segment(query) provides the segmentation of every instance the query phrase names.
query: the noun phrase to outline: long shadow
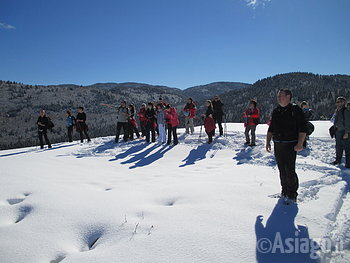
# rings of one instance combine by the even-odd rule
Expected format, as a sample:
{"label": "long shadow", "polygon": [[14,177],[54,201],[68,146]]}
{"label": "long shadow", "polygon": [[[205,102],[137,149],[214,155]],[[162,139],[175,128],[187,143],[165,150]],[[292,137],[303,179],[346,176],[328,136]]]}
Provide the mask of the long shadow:
{"label": "long shadow", "polygon": [[71,147],[77,144],[71,144],[69,145],[53,146],[52,148],[42,149],[32,149],[25,151],[23,151],[12,153],[0,155],[0,158],[4,157],[8,157],[23,154],[35,152],[37,153],[41,152],[50,151],[54,150],[69,147]]}
{"label": "long shadow", "polygon": [[178,167],[184,167],[186,166],[195,164],[198,161],[205,159],[206,157],[207,152],[212,148],[212,144],[204,144],[200,145],[196,148],[191,150],[188,156],[183,160],[181,161],[186,162]]}
{"label": "long shadow", "polygon": [[[237,165],[240,165],[250,163],[251,160],[252,162],[254,155],[253,157],[254,151],[253,153],[254,148],[247,146],[240,150],[239,151],[233,159],[237,161]],[[276,166],[277,164],[275,160],[275,158],[273,158],[266,163],[269,166]],[[260,157],[259,158],[260,160]]]}
{"label": "long shadow", "polygon": [[165,153],[171,150],[174,146],[163,145],[161,148],[154,153],[145,157],[141,159],[132,166],[128,168],[131,169],[132,169],[149,165],[154,162],[158,160],[163,157]]}
{"label": "long shadow", "polygon": [[106,150],[113,149],[116,145],[113,138],[113,140],[107,141],[107,142],[96,147],[93,151],[93,153],[102,153],[106,151]]}
{"label": "long shadow", "polygon": [[[132,164],[137,162],[143,159],[151,152],[157,148],[161,146],[159,145],[155,144],[150,147],[145,149],[145,150],[138,153],[134,155],[129,159],[125,161],[121,162],[121,164]],[[123,155],[121,156],[125,156],[124,158],[129,155],[131,155],[132,150],[135,153],[144,148],[144,145],[140,146],[135,146],[136,148],[132,149],[134,150],[128,149],[130,150],[127,156]],[[108,161],[113,161],[118,160],[115,158]],[[120,155],[119,156],[120,158]]]}
{"label": "long shadow", "polygon": [[149,144],[145,142],[138,145],[131,147],[127,150],[126,151],[119,154],[115,156],[115,158],[108,160],[110,161],[114,161],[128,157],[128,156],[138,152],[145,148],[145,147]]}
{"label": "long shadow", "polygon": [[95,154],[97,154],[105,152],[107,150],[112,149],[116,147],[119,147],[125,145],[131,145],[138,144],[141,142],[137,140],[124,142],[115,143],[114,139],[109,141],[108,141],[105,143],[96,147],[92,152]]}
{"label": "long shadow", "polygon": [[258,263],[281,263],[294,263],[298,262],[309,263],[321,262],[316,252],[320,250],[320,246],[314,241],[310,239],[307,227],[301,226],[295,226],[295,218],[298,212],[298,206],[294,204],[287,205],[283,204],[283,200],[280,199],[277,203],[267,221],[265,227],[262,223],[263,219],[261,215],[257,216],[255,228],[257,242],[256,249],[256,257]]}

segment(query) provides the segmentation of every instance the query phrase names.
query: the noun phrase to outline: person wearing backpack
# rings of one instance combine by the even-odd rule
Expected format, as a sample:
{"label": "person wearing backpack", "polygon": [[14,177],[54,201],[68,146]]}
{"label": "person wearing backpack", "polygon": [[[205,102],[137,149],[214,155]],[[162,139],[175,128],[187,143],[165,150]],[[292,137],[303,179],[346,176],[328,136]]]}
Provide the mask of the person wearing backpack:
{"label": "person wearing backpack", "polygon": [[91,142],[91,140],[88,133],[88,126],[86,123],[86,114],[84,111],[84,107],[80,106],[78,109],[78,113],[76,119],[76,131],[79,132],[80,136],[81,144],[84,141],[83,134],[84,133],[86,137],[88,142]]}
{"label": "person wearing backpack", "polygon": [[174,145],[177,145],[178,143],[177,130],[177,126],[179,125],[178,114],[175,108],[168,104],[165,109],[165,118],[167,125],[168,133],[167,144],[170,145],[171,141],[171,137],[173,137],[173,141]]}
{"label": "person wearing backpack", "polygon": [[73,117],[70,110],[67,110],[66,112],[67,114],[66,123],[68,138],[69,142],[72,142],[73,141],[72,136],[73,132],[73,128],[75,125],[76,121],[74,115]]}
{"label": "person wearing backpack", "polygon": [[47,135],[47,131],[50,127],[49,128],[50,124],[49,125],[50,120],[49,117],[46,116],[46,114],[45,110],[41,110],[37,122],[36,121],[38,128],[38,135],[40,143],[40,148],[42,149],[44,148],[43,139],[44,136],[45,141],[48,146],[48,148],[52,148],[52,147]]}
{"label": "person wearing backpack", "polygon": [[307,140],[309,140],[309,134],[310,136],[313,132],[315,128],[314,125],[310,122],[313,116],[313,111],[309,108],[309,104],[305,101],[303,101],[300,105],[301,109],[303,110],[305,119],[307,123],[307,135],[305,139],[305,140],[303,145],[305,149],[307,145]]}
{"label": "person wearing backpack", "polygon": [[[255,130],[256,132],[256,127],[259,123],[260,116],[260,112],[258,108],[257,107],[257,102],[254,100],[250,100],[248,109],[243,113],[245,130],[245,136],[246,140],[245,145],[254,146],[256,146],[256,137]],[[251,138],[250,140],[249,131],[251,134]]]}
{"label": "person wearing backpack", "polygon": [[282,187],[281,196],[284,200],[285,204],[295,203],[297,199],[299,183],[298,177],[295,170],[296,158],[298,152],[303,150],[303,145],[306,135],[306,121],[303,112],[299,106],[291,103],[292,93],[289,89],[280,89],[277,95],[278,107],[273,110],[270,127],[269,126],[266,138],[266,151],[271,153],[271,141],[273,138],[274,146],[274,153],[279,171],[281,185]]}
{"label": "person wearing backpack", "polygon": [[196,106],[192,98],[189,98],[187,101],[186,105],[184,107],[183,111],[185,119],[185,124],[186,134],[189,134],[189,130],[190,131],[192,135],[194,132],[194,119],[196,112]]}
{"label": "person wearing backpack", "polygon": [[350,110],[346,108],[346,99],[343,97],[338,97],[336,101],[336,106],[337,108],[335,114],[334,127],[335,125],[336,151],[336,160],[331,164],[336,165],[341,164],[342,155],[345,150],[345,157],[346,161],[345,166],[346,168],[350,168],[350,137],[349,139],[350,131]]}

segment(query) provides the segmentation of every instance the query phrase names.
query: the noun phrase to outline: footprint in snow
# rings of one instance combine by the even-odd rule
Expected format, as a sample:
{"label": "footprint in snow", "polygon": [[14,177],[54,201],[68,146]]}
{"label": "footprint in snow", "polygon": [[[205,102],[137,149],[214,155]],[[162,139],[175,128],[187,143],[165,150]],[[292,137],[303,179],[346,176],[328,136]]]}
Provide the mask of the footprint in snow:
{"label": "footprint in snow", "polygon": [[7,199],[8,204],[11,205],[15,205],[20,203],[24,201],[28,195],[29,197],[30,193],[27,192],[22,195],[26,196],[23,198],[22,197],[16,198],[11,198]]}
{"label": "footprint in snow", "polygon": [[104,229],[102,228],[95,228],[97,229],[92,229],[88,231],[84,234],[83,239],[84,244],[81,250],[81,252],[89,251],[95,249],[98,244],[99,239],[100,240],[104,233]]}
{"label": "footprint in snow", "polygon": [[66,257],[65,255],[60,255],[55,259],[50,261],[50,263],[58,263],[64,260]]}
{"label": "footprint in snow", "polygon": [[15,222],[16,224],[20,222],[25,218],[32,212],[33,208],[34,207],[28,206],[23,206],[19,208],[18,213],[17,220]]}
{"label": "footprint in snow", "polygon": [[7,199],[7,201],[10,205],[14,205],[22,202],[26,199],[24,198],[10,198],[12,199]]}

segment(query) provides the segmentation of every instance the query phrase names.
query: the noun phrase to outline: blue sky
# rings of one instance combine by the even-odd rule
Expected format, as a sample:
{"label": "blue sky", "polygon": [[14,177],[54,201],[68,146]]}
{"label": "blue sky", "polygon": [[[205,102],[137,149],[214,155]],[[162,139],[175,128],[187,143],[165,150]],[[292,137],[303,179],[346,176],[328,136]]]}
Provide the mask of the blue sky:
{"label": "blue sky", "polygon": [[72,0],[0,0],[0,79],[9,80],[31,84],[54,84],[69,83],[85,85],[101,82],[140,82],[182,88],[219,81],[235,81],[253,83],[259,79],[281,73],[300,71],[324,74],[350,74],[350,0],[344,0],[156,0]]}

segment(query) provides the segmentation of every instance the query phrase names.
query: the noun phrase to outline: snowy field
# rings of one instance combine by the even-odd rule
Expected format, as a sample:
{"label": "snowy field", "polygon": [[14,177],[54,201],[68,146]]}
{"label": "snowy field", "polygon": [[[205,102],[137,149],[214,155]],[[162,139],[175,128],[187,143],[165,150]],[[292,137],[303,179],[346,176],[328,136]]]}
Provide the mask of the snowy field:
{"label": "snowy field", "polygon": [[273,155],[265,151],[266,125],[258,125],[257,147],[244,147],[243,124],[227,124],[228,137],[216,137],[212,145],[206,144],[206,136],[199,137],[199,126],[194,135],[183,135],[184,130],[179,130],[179,146],[148,144],[140,140],[114,145],[114,137],[94,138],[90,144],[77,142],[56,144],[49,150],[41,150],[36,147],[0,151],[0,262],[58,263],[119,262],[234,262],[242,263],[257,262],[262,263],[285,262],[350,262],[350,198],[349,191],[350,171],[341,166],[337,167],[328,164],[335,159],[334,141],[328,135],[329,122],[314,122],[316,129],[310,139],[308,148],[298,154],[297,167],[300,185],[297,205],[285,205],[274,195],[280,192],[279,175]]}

